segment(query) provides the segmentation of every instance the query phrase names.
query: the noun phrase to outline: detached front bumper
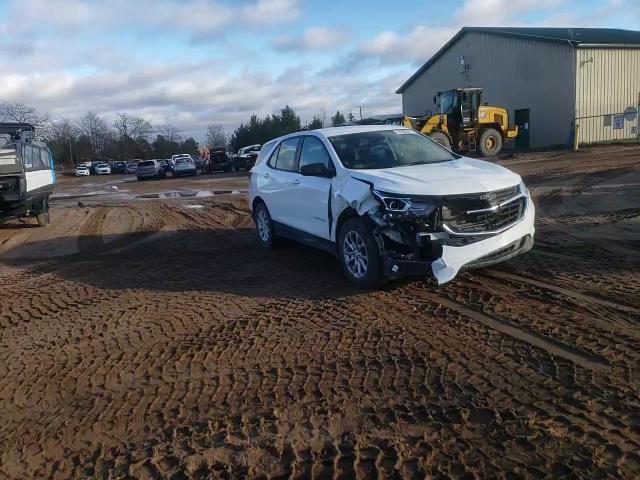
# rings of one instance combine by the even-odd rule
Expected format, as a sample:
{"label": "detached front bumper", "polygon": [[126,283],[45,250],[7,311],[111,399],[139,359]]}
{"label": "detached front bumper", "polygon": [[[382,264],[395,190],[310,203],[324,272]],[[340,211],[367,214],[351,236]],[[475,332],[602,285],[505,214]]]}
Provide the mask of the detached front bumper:
{"label": "detached front bumper", "polygon": [[458,246],[448,245],[447,238],[431,241],[435,244],[438,243],[442,250],[440,257],[432,261],[424,261],[406,260],[393,255],[383,255],[383,261],[385,275],[391,278],[432,274],[440,284],[451,281],[462,268],[483,267],[501,262],[528,251],[533,247],[535,230],[534,222],[535,218],[535,207],[529,196],[525,215],[513,225],[500,233],[464,246]]}

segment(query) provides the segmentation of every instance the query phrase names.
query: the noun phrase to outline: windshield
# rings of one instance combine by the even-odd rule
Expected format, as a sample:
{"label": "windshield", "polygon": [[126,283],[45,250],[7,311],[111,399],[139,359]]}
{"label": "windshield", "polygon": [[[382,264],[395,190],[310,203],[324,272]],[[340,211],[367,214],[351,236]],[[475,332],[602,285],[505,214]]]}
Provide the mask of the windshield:
{"label": "windshield", "polygon": [[329,137],[331,143],[342,163],[348,169],[380,169],[440,162],[454,160],[457,156],[426,137],[414,131],[406,129],[397,129],[355,133]]}

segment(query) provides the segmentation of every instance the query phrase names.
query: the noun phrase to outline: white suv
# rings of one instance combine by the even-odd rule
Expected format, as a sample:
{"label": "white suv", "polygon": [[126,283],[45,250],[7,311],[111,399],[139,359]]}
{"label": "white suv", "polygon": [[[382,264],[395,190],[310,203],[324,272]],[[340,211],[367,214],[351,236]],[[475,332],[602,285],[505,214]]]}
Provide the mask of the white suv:
{"label": "white suv", "polygon": [[346,126],[294,133],[266,143],[251,171],[250,204],[261,244],[270,249],[280,237],[288,237],[337,254],[348,280],[359,287],[374,288],[382,285],[385,279],[411,275],[433,275],[440,284],[452,280],[462,267],[484,266],[500,262],[531,249],[533,245],[535,209],[527,189],[518,175],[494,163],[459,156],[418,132],[399,126]]}

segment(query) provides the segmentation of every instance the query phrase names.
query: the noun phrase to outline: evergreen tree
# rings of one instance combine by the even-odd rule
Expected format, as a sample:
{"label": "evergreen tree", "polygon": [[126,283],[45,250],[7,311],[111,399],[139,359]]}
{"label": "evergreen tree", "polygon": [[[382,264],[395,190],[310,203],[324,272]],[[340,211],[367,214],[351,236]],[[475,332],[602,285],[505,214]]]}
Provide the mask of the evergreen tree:
{"label": "evergreen tree", "polygon": [[343,114],[338,110],[337,110],[335,115],[331,118],[332,126],[338,126],[343,124],[347,121],[346,120]]}

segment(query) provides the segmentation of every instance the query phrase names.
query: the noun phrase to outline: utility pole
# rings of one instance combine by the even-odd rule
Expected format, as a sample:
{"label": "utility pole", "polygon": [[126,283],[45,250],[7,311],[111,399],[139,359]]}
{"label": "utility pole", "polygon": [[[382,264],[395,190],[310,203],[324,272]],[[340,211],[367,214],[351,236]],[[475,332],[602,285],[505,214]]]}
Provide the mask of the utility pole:
{"label": "utility pole", "polygon": [[360,106],[359,109],[360,118],[361,122],[363,120],[362,111],[362,106]]}

